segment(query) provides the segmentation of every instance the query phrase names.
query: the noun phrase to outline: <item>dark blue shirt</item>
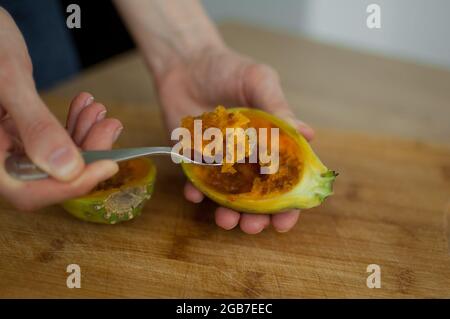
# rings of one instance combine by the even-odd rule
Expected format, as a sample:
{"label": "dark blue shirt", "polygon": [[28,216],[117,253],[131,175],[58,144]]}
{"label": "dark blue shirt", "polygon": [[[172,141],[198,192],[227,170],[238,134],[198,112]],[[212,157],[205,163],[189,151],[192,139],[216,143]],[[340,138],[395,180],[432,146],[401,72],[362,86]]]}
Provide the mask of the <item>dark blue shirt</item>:
{"label": "dark blue shirt", "polygon": [[80,70],[80,60],[74,42],[66,25],[66,17],[65,8],[63,8],[58,0],[0,0],[0,5],[8,11],[14,19],[25,39],[33,64],[33,73],[38,89],[46,89],[52,86],[58,82],[75,74]]}

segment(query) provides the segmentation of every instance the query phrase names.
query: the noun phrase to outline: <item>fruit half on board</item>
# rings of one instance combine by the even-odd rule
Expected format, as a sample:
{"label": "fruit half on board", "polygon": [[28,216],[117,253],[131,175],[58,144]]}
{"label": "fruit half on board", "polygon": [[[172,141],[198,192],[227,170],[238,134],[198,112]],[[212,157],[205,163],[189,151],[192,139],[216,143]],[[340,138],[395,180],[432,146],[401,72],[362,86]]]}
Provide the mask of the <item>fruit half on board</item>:
{"label": "fruit half on board", "polygon": [[76,217],[83,220],[96,223],[113,224],[130,220],[140,215],[144,205],[150,198],[153,192],[156,175],[156,169],[152,161],[147,158],[139,158],[119,163],[119,172],[109,179],[101,183],[91,192],[85,196],[65,201],[62,205],[64,209]]}

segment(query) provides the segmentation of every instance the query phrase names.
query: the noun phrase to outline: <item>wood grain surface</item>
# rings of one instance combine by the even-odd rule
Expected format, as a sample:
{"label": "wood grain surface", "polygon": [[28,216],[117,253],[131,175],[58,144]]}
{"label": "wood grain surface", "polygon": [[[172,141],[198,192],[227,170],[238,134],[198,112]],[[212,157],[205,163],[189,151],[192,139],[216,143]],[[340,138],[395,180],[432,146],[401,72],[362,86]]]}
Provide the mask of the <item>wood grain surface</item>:
{"label": "wood grain surface", "polygon": [[[145,208],[142,216],[130,222],[113,226],[96,225],[78,221],[56,206],[34,213],[19,213],[2,202],[0,208],[0,296],[68,297],[279,297],[450,296],[450,262],[448,241],[450,150],[391,138],[379,138],[330,130],[320,130],[313,146],[326,164],[340,173],[335,186],[335,194],[320,207],[304,212],[297,227],[288,233],[280,234],[270,229],[257,236],[244,235],[240,230],[226,231],[217,228],[213,221],[214,204],[208,201],[198,206],[186,202],[181,195],[184,178],[179,167],[171,163],[169,158],[157,160],[158,174],[155,194]],[[160,145],[166,143],[158,115],[143,107],[110,107],[110,114],[121,118],[127,129],[119,143],[123,146]],[[66,288],[66,266],[72,263],[79,264],[82,272],[82,289]],[[366,288],[366,266],[373,263],[380,265],[382,272],[382,289]],[[66,104],[53,101],[52,105]]]}
{"label": "wood grain surface", "polygon": [[[340,173],[335,184],[335,194],[319,207],[303,212],[297,226],[290,232],[281,234],[269,229],[256,236],[245,235],[240,230],[224,231],[215,226],[212,214],[215,204],[209,201],[196,206],[183,200],[182,189],[185,179],[180,168],[164,158],[156,159],[158,174],[155,192],[139,219],[113,226],[91,224],[77,220],[56,205],[32,214],[18,212],[4,201],[0,201],[0,297],[372,297],[450,297],[450,148],[445,145],[450,136],[448,122],[449,91],[444,89],[450,78],[449,72],[330,47],[287,36],[277,35],[250,28],[231,25],[221,28],[228,41],[246,53],[278,63],[287,94],[298,114],[303,114],[317,126],[317,136],[312,146],[326,165]],[[92,91],[97,99],[109,101],[109,114],[121,119],[126,127],[119,142],[121,146],[161,145],[168,143],[148,76],[134,53],[97,67],[46,94],[44,99],[62,121],[65,116],[70,95],[82,89]],[[81,289],[68,289],[66,267],[73,262],[81,266]],[[369,289],[366,285],[368,264],[381,265],[381,289]],[[295,52],[304,56],[293,61],[291,69],[306,69],[308,77],[283,67]],[[363,68],[370,71],[366,79],[354,78]],[[318,68],[317,61],[325,63],[325,69]],[[345,60],[347,67],[338,65]]]}

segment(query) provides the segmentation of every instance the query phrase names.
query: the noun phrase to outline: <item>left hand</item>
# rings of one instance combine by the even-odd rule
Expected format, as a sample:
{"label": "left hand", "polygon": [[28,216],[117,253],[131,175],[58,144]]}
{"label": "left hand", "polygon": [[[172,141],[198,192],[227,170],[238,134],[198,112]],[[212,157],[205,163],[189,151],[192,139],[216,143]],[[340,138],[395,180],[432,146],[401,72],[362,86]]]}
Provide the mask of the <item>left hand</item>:
{"label": "left hand", "polygon": [[[282,118],[298,129],[306,139],[311,140],[314,134],[313,130],[306,124],[297,119],[288,104],[282,91],[277,73],[269,66],[257,63],[227,48],[222,47],[207,49],[192,55],[188,58],[176,63],[156,78],[156,85],[168,128],[172,130],[180,125],[182,118],[189,115],[199,115],[204,112],[210,111],[219,104],[227,106],[243,106],[259,108]],[[220,207],[215,211],[215,220],[217,225],[225,229],[231,229],[239,224],[241,229],[248,234],[255,234],[260,232],[271,224],[278,232],[285,232],[291,229],[297,222],[299,215],[299,210],[292,210],[273,215],[242,214],[228,208]],[[184,194],[187,200],[198,204],[204,199],[204,195],[189,182],[185,185]]]}

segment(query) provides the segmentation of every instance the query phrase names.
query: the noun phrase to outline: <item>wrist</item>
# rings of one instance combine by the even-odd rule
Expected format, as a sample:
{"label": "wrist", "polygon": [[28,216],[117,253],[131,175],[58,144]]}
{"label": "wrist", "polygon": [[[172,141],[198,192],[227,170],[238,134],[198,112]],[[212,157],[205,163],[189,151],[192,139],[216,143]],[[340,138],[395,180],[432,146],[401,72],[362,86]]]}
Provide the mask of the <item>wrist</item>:
{"label": "wrist", "polygon": [[204,10],[200,0],[180,1],[154,0],[150,1],[136,0],[114,0],[116,5],[135,41],[140,49],[147,64],[157,79],[175,66],[185,63],[198,54],[208,48],[217,50],[225,47],[222,39]]}

